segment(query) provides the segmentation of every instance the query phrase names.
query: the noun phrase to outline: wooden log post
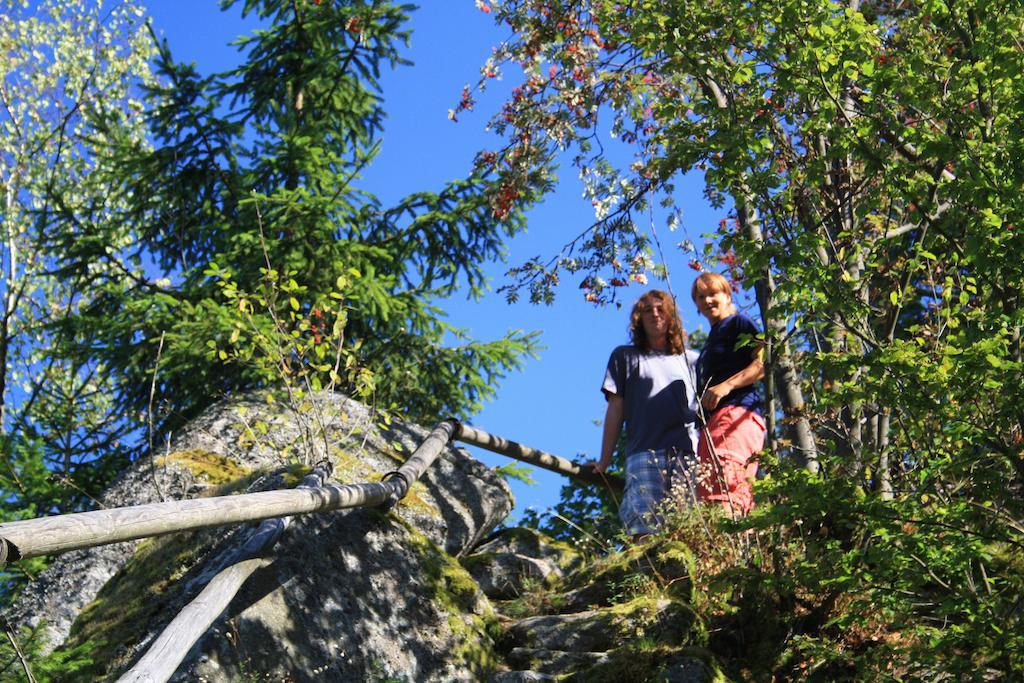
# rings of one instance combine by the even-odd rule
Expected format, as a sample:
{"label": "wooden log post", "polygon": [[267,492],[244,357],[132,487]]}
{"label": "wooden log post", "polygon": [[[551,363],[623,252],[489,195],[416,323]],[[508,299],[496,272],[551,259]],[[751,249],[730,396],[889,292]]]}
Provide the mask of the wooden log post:
{"label": "wooden log post", "polygon": [[[251,574],[272,561],[265,556],[287,529],[292,516],[265,520],[242,542],[224,554],[218,564],[221,568],[206,584],[198,595],[186,605],[164,629],[134,666],[118,679],[118,683],[154,683],[167,681],[176,671],[192,647],[208,630],[229,605]],[[329,474],[328,467],[315,469],[297,488],[321,488]]]}

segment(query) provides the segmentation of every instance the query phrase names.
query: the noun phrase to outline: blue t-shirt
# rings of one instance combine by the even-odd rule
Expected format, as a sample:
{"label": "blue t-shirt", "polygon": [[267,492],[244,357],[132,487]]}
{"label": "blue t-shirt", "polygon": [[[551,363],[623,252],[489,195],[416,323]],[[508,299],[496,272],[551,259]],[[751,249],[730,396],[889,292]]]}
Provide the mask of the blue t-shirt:
{"label": "blue t-shirt", "polygon": [[691,428],[696,418],[696,406],[693,379],[687,357],[656,351],[644,352],[633,346],[619,346],[611,353],[601,389],[607,394],[614,394],[623,398],[627,440],[626,454],[674,447],[692,454],[694,445],[691,439]]}
{"label": "blue t-shirt", "polygon": [[[751,339],[744,345],[743,340],[760,334],[760,330],[754,321],[742,314],[736,313],[712,325],[704,346],[700,354],[697,366],[697,390],[702,394],[707,387],[717,385],[749,366],[756,356],[759,346],[755,340]],[[757,388],[757,382],[753,384],[735,389],[720,401],[719,406],[728,405],[740,406],[761,414],[761,398]]]}

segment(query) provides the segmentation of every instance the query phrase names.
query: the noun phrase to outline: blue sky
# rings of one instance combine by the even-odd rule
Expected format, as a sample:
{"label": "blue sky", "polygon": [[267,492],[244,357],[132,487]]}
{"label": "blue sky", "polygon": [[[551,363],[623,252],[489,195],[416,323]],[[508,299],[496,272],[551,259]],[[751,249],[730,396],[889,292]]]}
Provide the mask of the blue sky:
{"label": "blue sky", "polygon": [[[617,345],[625,342],[628,311],[585,303],[577,283],[566,278],[554,305],[506,304],[503,296],[492,293],[477,303],[458,297],[443,303],[451,322],[479,339],[496,338],[510,329],[539,330],[543,347],[538,360],[527,360],[523,370],[504,379],[493,400],[471,422],[485,431],[572,459],[594,457],[599,449],[604,402],[599,388],[609,353]],[[376,194],[385,204],[414,191],[440,188],[445,181],[465,176],[477,150],[497,147],[499,138],[485,130],[488,118],[500,105],[502,93],[515,84],[502,83],[480,98],[474,112],[461,114],[457,124],[448,120],[447,111],[457,103],[463,85],[476,82],[479,67],[506,34],[470,0],[431,0],[412,13],[412,44],[406,56],[415,64],[383,76],[385,105],[388,113],[381,154],[364,175],[362,186]],[[194,61],[202,74],[224,69],[240,59],[226,43],[255,24],[240,19],[238,8],[222,13],[216,0],[150,0],[147,4],[157,33],[167,39],[177,60]],[[530,213],[528,232],[509,243],[507,263],[489,266],[493,289],[503,285],[507,268],[536,255],[548,257],[594,221],[592,208],[571,168],[565,167],[558,191]],[[694,274],[686,265],[683,255],[668,246],[686,238],[699,244],[702,233],[712,232],[723,214],[712,210],[702,198],[700,180],[689,179],[677,185],[677,203],[683,207],[683,226],[676,234],[661,234],[686,329],[707,328],[686,295]],[[535,486],[513,482],[517,518],[528,506],[543,510],[557,502],[562,477],[534,469]],[[490,465],[506,464],[507,458],[472,449],[475,455]],[[647,289],[635,284],[624,292],[627,306]],[[651,286],[665,286],[652,280]]]}

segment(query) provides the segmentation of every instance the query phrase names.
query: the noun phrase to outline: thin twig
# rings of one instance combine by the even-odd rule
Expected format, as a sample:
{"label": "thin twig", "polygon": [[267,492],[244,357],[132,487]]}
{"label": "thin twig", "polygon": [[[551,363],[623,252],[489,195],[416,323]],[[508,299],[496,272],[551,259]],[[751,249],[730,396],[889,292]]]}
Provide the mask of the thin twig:
{"label": "thin twig", "polygon": [[159,364],[165,339],[165,331],[162,331],[159,342],[158,349],[152,375],[147,411],[149,459],[151,478],[158,497],[161,502],[165,501],[164,495],[160,487],[157,477],[155,463],[155,456],[153,442],[153,404],[155,393],[155,389],[158,372]]}
{"label": "thin twig", "polygon": [[594,536],[572,521],[558,513],[554,512],[548,513],[553,517],[567,524],[575,529],[595,543],[606,550],[610,549],[608,544]]}
{"label": "thin twig", "polygon": [[0,623],[14,651],[20,662],[29,683],[36,683],[36,680],[32,672],[28,661],[20,648],[14,633],[12,627],[4,613],[0,613]]}

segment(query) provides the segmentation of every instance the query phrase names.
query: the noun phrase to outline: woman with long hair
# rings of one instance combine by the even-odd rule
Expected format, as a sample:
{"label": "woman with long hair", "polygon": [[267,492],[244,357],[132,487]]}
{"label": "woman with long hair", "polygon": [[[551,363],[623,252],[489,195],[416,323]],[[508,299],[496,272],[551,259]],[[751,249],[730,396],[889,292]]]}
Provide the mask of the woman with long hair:
{"label": "woman with long hair", "polygon": [[610,356],[602,386],[607,402],[602,438],[600,460],[592,464],[596,471],[603,472],[610,466],[617,443],[624,427],[626,432],[626,488],[619,513],[627,533],[635,540],[653,532],[659,520],[658,510],[674,484],[687,477],[689,464],[693,458],[692,427],[696,419],[695,389],[685,347],[685,334],[673,296],[661,290],[651,290],[640,297],[632,309],[629,328],[631,344],[617,347]]}

